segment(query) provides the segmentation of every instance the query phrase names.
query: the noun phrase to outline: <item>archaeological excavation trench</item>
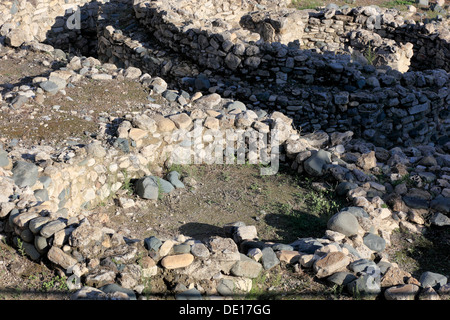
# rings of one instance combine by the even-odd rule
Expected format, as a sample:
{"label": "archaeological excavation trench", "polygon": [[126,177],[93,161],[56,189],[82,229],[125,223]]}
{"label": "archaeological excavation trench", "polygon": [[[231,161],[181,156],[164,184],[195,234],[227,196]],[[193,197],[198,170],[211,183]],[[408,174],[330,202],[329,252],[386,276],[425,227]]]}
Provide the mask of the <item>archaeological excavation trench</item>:
{"label": "archaeological excavation trench", "polygon": [[[106,115],[89,143],[60,148],[16,145],[6,140],[0,154],[0,214],[3,232],[33,261],[45,261],[72,279],[73,299],[134,299],[143,297],[150,279],[154,292],[165,298],[247,297],[260,274],[289,264],[310,271],[317,280],[347,289],[349,296],[376,299],[448,299],[448,268],[445,264],[417,273],[405,271],[392,260],[391,239],[401,230],[417,237],[440,232],[444,245],[448,239],[450,186],[449,177],[450,36],[448,19],[421,24],[402,16],[397,10],[374,7],[328,7],[320,11],[289,8],[286,3],[226,1],[60,1],[55,7],[44,0],[2,2],[0,26],[4,47],[67,53],[65,66],[36,81],[28,88],[1,92],[5,110],[22,98],[31,102],[39,93],[45,100],[83,81],[99,81],[99,86],[118,79],[134,80],[152,92],[148,110],[131,112],[120,118]],[[141,203],[162,204],[165,196],[179,198],[196,184],[182,170],[194,170],[196,164],[216,164],[228,160],[239,165],[258,164],[263,157],[265,161],[257,170],[284,168],[303,179],[313,179],[315,191],[333,186],[333,192],[346,201],[346,207],[330,207],[323,236],[294,235],[288,243],[279,243],[260,238],[263,233],[250,222],[236,221],[213,227],[217,234],[195,238],[192,234],[151,235],[140,238],[106,227],[106,217],[98,209],[113,199],[121,209]],[[295,209],[280,202],[278,207],[293,213]],[[446,261],[448,245],[440,252]],[[255,182],[250,187],[255,192],[261,187]]]}

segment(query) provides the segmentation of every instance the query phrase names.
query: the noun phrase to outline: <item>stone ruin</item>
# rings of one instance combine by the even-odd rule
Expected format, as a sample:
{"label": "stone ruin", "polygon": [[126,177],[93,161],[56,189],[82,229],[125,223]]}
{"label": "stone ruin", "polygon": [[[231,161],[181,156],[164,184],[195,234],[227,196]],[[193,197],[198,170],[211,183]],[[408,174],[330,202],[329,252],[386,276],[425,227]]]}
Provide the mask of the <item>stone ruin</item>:
{"label": "stone ruin", "polygon": [[[364,295],[388,299],[414,299],[420,290],[421,300],[449,294],[446,276],[429,272],[416,279],[382,256],[393,230],[400,228],[419,233],[425,232],[424,217],[430,215],[434,225],[449,227],[449,168],[450,42],[449,19],[420,23],[404,17],[396,10],[373,7],[339,7],[331,5],[322,10],[295,10],[286,2],[256,1],[173,1],[121,0],[111,1],[13,0],[0,3],[0,34],[5,45],[12,48],[29,47],[52,52],[57,47],[73,54],[66,67],[53,73],[36,88],[52,94],[83,76],[101,80],[130,76],[163,96],[169,90],[203,91],[203,95],[185,97],[186,103],[171,101],[178,113],[131,115],[118,123],[101,124],[97,140],[85,146],[73,146],[63,150],[45,149],[51,157],[18,148],[0,152],[1,216],[3,230],[17,242],[21,238],[26,254],[33,260],[45,259],[68,275],[84,279],[85,287],[76,282],[74,298],[121,299],[135,298],[143,290],[142,277],[161,277],[170,270],[181,278],[176,290],[197,297],[249,292],[253,278],[283,261],[314,270],[316,276]],[[291,244],[272,244],[259,241],[254,227],[239,223],[223,226],[230,238],[188,239],[182,236],[164,241],[151,237],[136,242],[88,222],[89,211],[99,203],[117,192],[124,183],[123,168],[141,182],[152,176],[151,188],[164,180],[151,174],[148,164],[165,165],[170,156],[185,153],[189,158],[195,150],[182,142],[191,137],[197,120],[205,127],[200,139],[212,150],[222,142],[213,138],[215,130],[253,130],[264,135],[276,130],[282,146],[281,161],[301,173],[316,177],[326,177],[338,183],[338,191],[354,204],[333,215],[323,238],[303,238]],[[404,183],[394,188],[392,182],[401,180],[408,172],[415,178],[416,187],[409,191]],[[391,183],[380,184],[374,174],[385,174]],[[52,93],[42,83],[60,83]],[[148,254],[143,259],[137,257],[142,246]],[[105,73],[99,74],[92,70],[105,65]],[[23,154],[33,155],[32,161],[21,160]],[[114,268],[111,261],[119,262],[121,269]]]}

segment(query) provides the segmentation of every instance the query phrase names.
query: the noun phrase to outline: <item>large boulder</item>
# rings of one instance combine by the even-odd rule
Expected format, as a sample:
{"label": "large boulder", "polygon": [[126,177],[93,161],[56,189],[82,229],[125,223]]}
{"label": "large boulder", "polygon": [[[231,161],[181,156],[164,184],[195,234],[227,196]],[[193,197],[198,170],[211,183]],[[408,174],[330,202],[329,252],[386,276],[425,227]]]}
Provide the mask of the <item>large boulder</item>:
{"label": "large boulder", "polygon": [[327,164],[331,164],[331,153],[328,152],[323,150],[320,150],[314,154],[306,160],[303,163],[305,171],[309,174],[313,176],[323,176],[325,167]]}
{"label": "large boulder", "polygon": [[136,190],[137,195],[144,199],[157,200],[159,196],[163,193],[170,193],[175,187],[169,182],[165,180],[155,176],[147,176],[137,180],[135,184]]}
{"label": "large boulder", "polygon": [[332,216],[329,220],[327,224],[328,229],[334,231],[339,232],[349,237],[357,234],[360,226],[356,217],[351,213],[347,211],[341,211]]}

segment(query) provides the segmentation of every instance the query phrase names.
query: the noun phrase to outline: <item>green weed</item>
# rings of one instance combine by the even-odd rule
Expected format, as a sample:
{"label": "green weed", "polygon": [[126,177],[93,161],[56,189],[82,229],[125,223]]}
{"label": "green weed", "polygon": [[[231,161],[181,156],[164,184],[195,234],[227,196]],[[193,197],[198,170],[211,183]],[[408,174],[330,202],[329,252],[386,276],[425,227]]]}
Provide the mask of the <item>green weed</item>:
{"label": "green weed", "polygon": [[128,195],[133,195],[134,191],[134,188],[130,178],[127,171],[126,170],[122,170],[123,178],[124,176],[123,183],[121,189],[125,190],[126,191]]}

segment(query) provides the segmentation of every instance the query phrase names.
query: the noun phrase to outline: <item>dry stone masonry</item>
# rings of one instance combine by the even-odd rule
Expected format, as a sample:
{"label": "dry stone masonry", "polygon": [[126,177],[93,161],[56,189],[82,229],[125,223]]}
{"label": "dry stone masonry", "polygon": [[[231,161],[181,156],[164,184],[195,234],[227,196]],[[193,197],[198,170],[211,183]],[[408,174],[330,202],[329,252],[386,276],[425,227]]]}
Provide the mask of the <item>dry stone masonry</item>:
{"label": "dry stone masonry", "polygon": [[[423,24],[404,19],[398,11],[372,7],[342,8],[330,6],[320,11],[291,9],[287,3],[264,1],[97,1],[14,1],[1,2],[0,30],[5,46],[56,53],[58,48],[86,48],[88,54],[97,48],[96,58],[72,54],[62,68],[34,81],[29,91],[7,95],[7,104],[21,95],[31,100],[36,92],[52,95],[84,78],[103,82],[125,77],[147,87],[171,108],[155,113],[149,110],[126,115],[122,118],[108,117],[101,122],[95,139],[85,145],[74,145],[59,149],[48,146],[25,147],[5,141],[0,151],[0,229],[2,238],[11,238],[32,260],[49,262],[72,279],[73,299],[138,299],[145,288],[143,279],[164,279],[177,299],[206,299],[218,296],[227,298],[250,292],[254,278],[280,264],[290,264],[312,270],[317,278],[342,287],[358,297],[411,300],[449,298],[448,276],[426,271],[417,279],[388,260],[385,253],[393,231],[399,228],[415,233],[426,233],[426,223],[447,229],[450,224],[450,144],[448,140],[450,93],[450,37],[448,20]],[[161,195],[183,187],[189,182],[174,171],[162,174],[169,164],[195,160],[206,163],[218,160],[214,150],[221,150],[220,157],[245,155],[248,160],[255,160],[264,149],[270,159],[276,139],[280,146],[279,162],[302,174],[334,181],[337,195],[348,197],[352,205],[333,214],[322,238],[302,238],[288,244],[259,241],[256,227],[239,222],[223,226],[226,237],[195,239],[181,235],[173,239],[159,239],[157,235],[142,239],[129,239],[91,219],[91,210],[107,199],[115,197],[126,181],[134,178],[137,197],[156,202]],[[223,135],[226,131],[233,137],[247,131],[253,138],[270,137],[255,149],[251,139],[243,139],[242,151],[236,144],[224,146]],[[77,30],[68,28],[78,8],[86,27]]]}

